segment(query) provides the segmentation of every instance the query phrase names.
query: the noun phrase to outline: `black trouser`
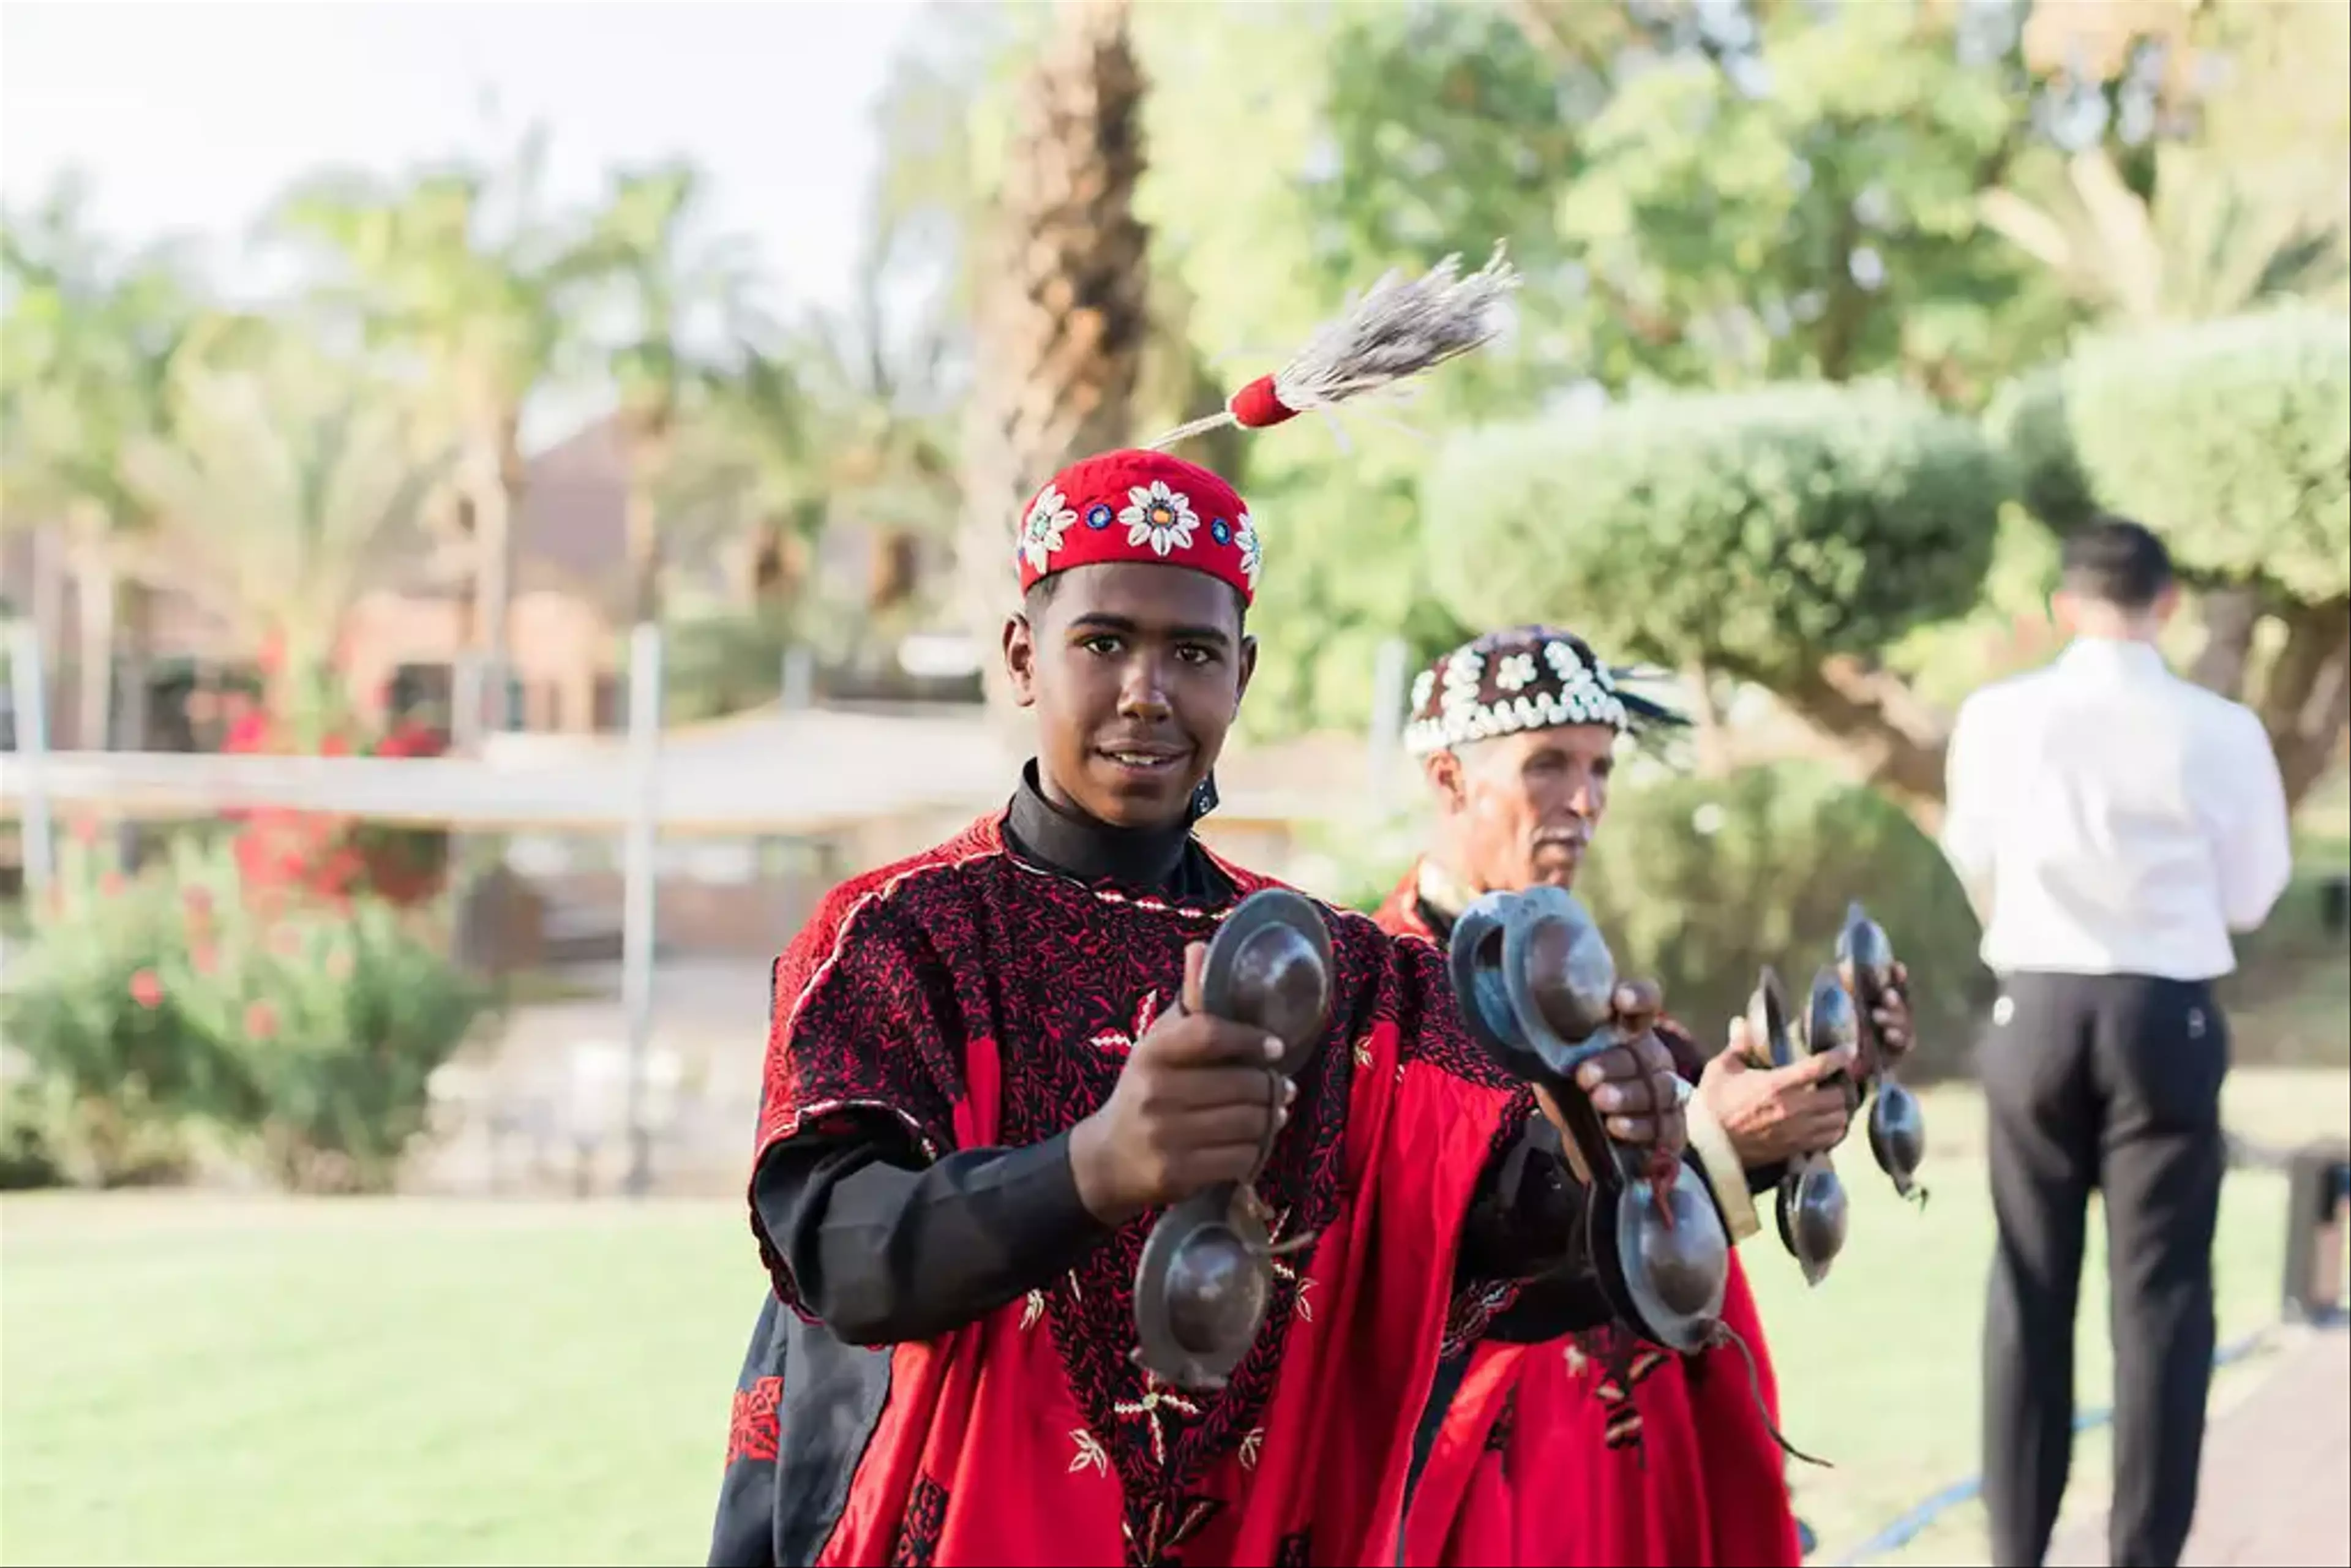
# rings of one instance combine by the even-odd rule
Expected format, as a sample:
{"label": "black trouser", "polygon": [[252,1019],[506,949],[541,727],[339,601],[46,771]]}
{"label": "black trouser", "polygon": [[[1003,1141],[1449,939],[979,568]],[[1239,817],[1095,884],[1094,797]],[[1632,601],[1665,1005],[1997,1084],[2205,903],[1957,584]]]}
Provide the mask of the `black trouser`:
{"label": "black trouser", "polygon": [[2115,1368],[2114,1499],[2109,1527],[2110,1562],[2150,1568],[2177,1564],[2193,1516],[2215,1332],[2210,1256],[2225,1157],[2218,1100],[2229,1057],[2224,1022],[2207,985],[2128,976],[2019,974],[2007,977],[1981,1051],[1992,1193],[1999,1234],[1985,1328],[1984,1490],[1996,1565],[2037,1565],[2043,1561],[2067,1479],[2072,1441],[2074,1322],[2089,1192],[2102,1188],[2107,1225]]}

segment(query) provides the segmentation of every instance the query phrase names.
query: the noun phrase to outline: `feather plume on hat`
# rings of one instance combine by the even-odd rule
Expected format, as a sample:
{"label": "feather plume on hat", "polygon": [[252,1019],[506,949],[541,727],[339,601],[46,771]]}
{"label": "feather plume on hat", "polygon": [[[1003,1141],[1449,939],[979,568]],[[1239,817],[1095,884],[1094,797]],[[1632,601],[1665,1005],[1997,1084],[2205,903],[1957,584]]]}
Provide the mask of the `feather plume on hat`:
{"label": "feather plume on hat", "polygon": [[1384,275],[1342,314],[1321,329],[1282,369],[1241,386],[1219,413],[1189,422],[1144,444],[1155,451],[1228,424],[1256,430],[1361,397],[1399,391],[1402,383],[1453,358],[1481,348],[1499,333],[1502,302],[1521,282],[1499,243],[1485,267],[1461,277],[1458,255],[1448,256],[1424,277],[1409,280],[1395,270]]}

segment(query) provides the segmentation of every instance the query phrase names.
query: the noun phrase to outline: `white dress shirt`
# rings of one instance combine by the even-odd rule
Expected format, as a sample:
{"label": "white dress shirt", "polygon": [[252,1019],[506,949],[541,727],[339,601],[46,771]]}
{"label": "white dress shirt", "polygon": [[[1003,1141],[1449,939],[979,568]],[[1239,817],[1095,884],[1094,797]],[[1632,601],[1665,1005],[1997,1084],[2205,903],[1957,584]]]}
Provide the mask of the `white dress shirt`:
{"label": "white dress shirt", "polygon": [[2039,971],[2209,980],[2235,967],[2230,933],[2258,927],[2287,883],[2292,865],[2287,810],[2273,752],[2259,720],[2246,708],[2172,674],[2149,643],[2082,638],[2044,669],[1982,689],[1962,704],[1949,748],[1944,847],[1985,925],[1981,957],[1996,972]]}

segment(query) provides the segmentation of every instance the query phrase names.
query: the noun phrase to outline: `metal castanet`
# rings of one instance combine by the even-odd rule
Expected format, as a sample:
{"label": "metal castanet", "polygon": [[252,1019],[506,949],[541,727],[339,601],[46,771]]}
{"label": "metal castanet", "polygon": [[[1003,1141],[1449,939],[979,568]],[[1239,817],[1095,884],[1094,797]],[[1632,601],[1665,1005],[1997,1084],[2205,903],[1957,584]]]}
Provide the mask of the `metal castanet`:
{"label": "metal castanet", "polygon": [[1888,936],[1856,901],[1851,904],[1837,946],[1838,968],[1855,1002],[1864,1078],[1871,1092],[1866,1125],[1872,1155],[1901,1197],[1925,1202],[1927,1191],[1916,1179],[1925,1151],[1924,1113],[1917,1099],[1895,1077],[1893,1065],[1886,1057],[1875,1019],[1875,1013],[1896,983],[1896,957]]}
{"label": "metal castanet", "polygon": [[[1777,975],[1763,967],[1748,1009],[1749,1059],[1757,1068],[1777,1068],[1840,1047],[1852,1048],[1856,1068],[1823,1081],[1845,1092],[1847,1106],[1857,1111],[1866,1099],[1872,1154],[1902,1197],[1925,1196],[1913,1178],[1923,1154],[1923,1121],[1916,1097],[1895,1080],[1874,1015],[1896,982],[1895,956],[1887,936],[1856,902],[1851,904],[1835,947],[1836,965],[1815,972],[1802,1024],[1791,1019]],[[1828,1151],[1792,1157],[1775,1192],[1775,1214],[1782,1240],[1811,1285],[1824,1280],[1844,1245],[1848,1223],[1848,1197]]]}
{"label": "metal castanet", "polygon": [[1729,1242],[1698,1177],[1677,1161],[1668,1186],[1653,1186],[1645,1154],[1614,1141],[1573,1075],[1584,1061],[1625,1040],[1614,1009],[1617,977],[1606,943],[1583,905],[1563,889],[1539,887],[1519,894],[1489,894],[1456,921],[1448,958],[1458,1004],[1471,1033],[1507,1072],[1545,1089],[1559,1106],[1593,1188],[1589,1241],[1594,1270],[1620,1316],[1651,1342],[1689,1353],[1716,1340],[1727,1276]]}
{"label": "metal castanet", "polygon": [[[1758,1069],[1785,1068],[1852,1038],[1852,1004],[1831,972],[1816,975],[1802,1019],[1792,1018],[1777,973],[1768,965],[1761,969],[1747,1009],[1748,1061]],[[1847,1228],[1848,1204],[1844,1186],[1827,1153],[1791,1156],[1775,1190],[1774,1214],[1781,1239],[1810,1285],[1823,1280],[1843,1246]]]}
{"label": "metal castanet", "polygon": [[[1171,1385],[1198,1393],[1221,1388],[1253,1343],[1272,1296],[1272,1259],[1311,1243],[1311,1235],[1271,1243],[1264,1207],[1249,1182],[1217,1184],[1168,1208],[1147,1238],[1135,1279],[1136,1363]],[[1332,955],[1328,929],[1312,902],[1287,890],[1269,889],[1249,896],[1227,916],[1209,946],[1202,977],[1202,1008],[1208,1015],[1263,1030],[1284,1042],[1284,1055],[1268,1070],[1269,1096],[1278,1104],[1282,1084],[1310,1063],[1328,1024],[1332,991]],[[1270,1127],[1257,1160],[1261,1169],[1274,1136]]]}
{"label": "metal castanet", "polygon": [[[1849,1220],[1849,1198],[1829,1150],[1793,1158],[1777,1196],[1779,1226],[1784,1244],[1795,1257],[1807,1284],[1818,1284],[1826,1276],[1844,1244]],[[1812,1055],[1855,1046],[1859,1039],[1853,1001],[1834,970],[1823,968],[1815,972],[1805,1012],[1802,1040],[1805,1055]],[[1842,1071],[1824,1082],[1855,1103],[1855,1085]]]}

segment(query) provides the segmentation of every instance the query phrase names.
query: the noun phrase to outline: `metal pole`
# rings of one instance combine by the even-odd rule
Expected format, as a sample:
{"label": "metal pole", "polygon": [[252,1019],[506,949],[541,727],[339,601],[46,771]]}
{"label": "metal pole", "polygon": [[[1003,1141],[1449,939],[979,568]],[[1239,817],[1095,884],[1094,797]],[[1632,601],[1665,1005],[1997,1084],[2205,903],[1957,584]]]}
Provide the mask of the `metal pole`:
{"label": "metal pole", "polygon": [[645,1124],[646,1061],[651,1027],[656,904],[657,786],[662,687],[662,640],[658,625],[643,622],[631,629],[628,752],[633,791],[624,845],[623,971],[622,991],[628,1034],[626,1099],[630,1158],[626,1192],[642,1197],[651,1186],[650,1135]]}
{"label": "metal pole", "polygon": [[453,747],[461,754],[477,756],[481,753],[485,733],[483,672],[479,655],[470,651],[460,651],[452,661],[451,722]]}
{"label": "metal pole", "polygon": [[38,627],[28,621],[14,620],[7,625],[15,731],[16,767],[22,771],[21,787],[24,792],[19,831],[24,880],[27,893],[46,892],[54,878],[54,847],[45,780],[45,761],[48,751],[46,721],[46,686]]}
{"label": "metal pole", "polygon": [[783,659],[779,707],[786,712],[804,711],[811,705],[813,679],[813,657],[808,647],[795,644],[787,651]]}

